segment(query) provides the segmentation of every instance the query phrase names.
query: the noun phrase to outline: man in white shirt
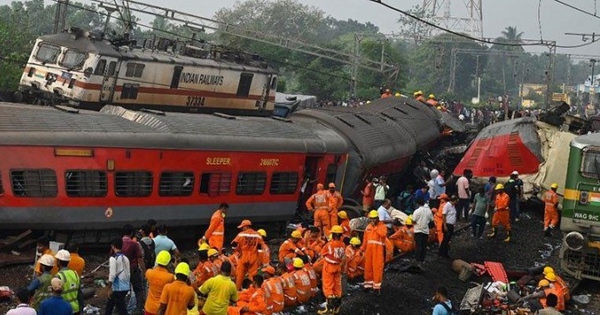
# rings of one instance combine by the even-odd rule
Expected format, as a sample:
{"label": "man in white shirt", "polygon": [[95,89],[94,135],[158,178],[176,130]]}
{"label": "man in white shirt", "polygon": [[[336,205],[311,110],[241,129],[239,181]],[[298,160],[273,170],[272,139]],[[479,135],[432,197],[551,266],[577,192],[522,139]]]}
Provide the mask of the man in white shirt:
{"label": "man in white shirt", "polygon": [[388,199],[384,199],[384,200],[381,206],[377,209],[379,220],[380,221],[386,224],[389,230],[390,228],[391,230],[392,226],[393,219],[388,211],[390,209],[391,205],[391,201]]}
{"label": "man in white shirt", "polygon": [[30,305],[28,304],[30,300],[30,296],[29,291],[25,288],[23,288],[18,291],[16,295],[19,301],[19,303],[16,308],[10,310],[5,314],[8,315],[36,315],[36,312],[34,308],[30,307]]}
{"label": "man in white shirt", "polygon": [[459,200],[457,206],[456,205],[458,216],[465,220],[468,219],[468,215],[471,197],[471,192],[469,186],[469,180],[473,177],[473,172],[469,169],[465,169],[462,176],[458,179],[456,183],[458,192],[458,196]]}
{"label": "man in white shirt", "polygon": [[454,226],[457,220],[457,211],[455,207],[459,199],[456,195],[452,195],[449,202],[445,204],[442,212],[443,216],[442,220],[443,226],[442,224],[444,236],[442,242],[440,245],[438,254],[443,257],[449,258],[449,244],[454,232]]}
{"label": "man in white shirt", "polygon": [[426,248],[429,235],[429,225],[433,220],[433,215],[431,210],[429,207],[421,197],[417,197],[415,202],[418,207],[413,214],[414,232],[414,237],[416,246],[415,251],[415,258],[418,263],[423,263],[425,259]]}
{"label": "man in white shirt", "polygon": [[381,176],[378,184],[374,183],[375,189],[375,194],[374,199],[375,209],[378,209],[383,203],[389,190],[389,185],[387,185],[387,180],[385,176]]}

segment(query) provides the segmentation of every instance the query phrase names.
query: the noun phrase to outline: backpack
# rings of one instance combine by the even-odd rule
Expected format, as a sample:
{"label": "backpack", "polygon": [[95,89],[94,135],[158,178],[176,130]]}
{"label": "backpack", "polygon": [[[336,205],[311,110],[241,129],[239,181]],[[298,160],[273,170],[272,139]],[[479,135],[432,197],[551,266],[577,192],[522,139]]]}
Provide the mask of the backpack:
{"label": "backpack", "polygon": [[144,263],[146,268],[152,268],[155,264],[156,255],[155,252],[155,245],[154,241],[150,238],[147,238],[151,241],[147,244],[145,240],[140,240],[140,244],[143,250],[143,257]]}
{"label": "backpack", "polygon": [[436,304],[442,305],[446,311],[447,313],[447,315],[458,315],[461,313],[456,308],[454,303],[451,302],[452,308],[447,305],[447,304],[443,302],[439,302]]}

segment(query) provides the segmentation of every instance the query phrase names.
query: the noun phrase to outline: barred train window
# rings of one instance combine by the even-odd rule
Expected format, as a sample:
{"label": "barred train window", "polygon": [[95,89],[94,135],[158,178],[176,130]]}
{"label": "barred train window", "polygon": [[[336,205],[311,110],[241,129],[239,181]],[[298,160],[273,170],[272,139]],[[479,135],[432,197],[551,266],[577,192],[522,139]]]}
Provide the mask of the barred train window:
{"label": "barred train window", "polygon": [[48,169],[29,169],[25,170],[11,170],[11,181],[13,193],[16,197],[26,197],[49,198],[57,196],[57,179],[54,170]]}
{"label": "barred train window", "polygon": [[266,172],[248,172],[238,174],[238,178],[236,190],[236,195],[260,195],[264,193],[266,182]]}
{"label": "barred train window", "polygon": [[127,171],[125,172],[116,172],[115,177],[115,192],[116,196],[123,197],[142,197],[149,196],[152,191],[152,173],[147,171]]}
{"label": "barred train window", "polygon": [[65,174],[66,192],[68,197],[103,197],[107,195],[107,179],[106,172],[98,170],[67,170]]}
{"label": "barred train window", "polygon": [[272,194],[294,194],[296,190],[298,182],[298,172],[274,172],[271,179],[270,192]]}
{"label": "barred train window", "polygon": [[189,196],[192,194],[194,186],[194,176],[193,172],[163,172],[161,174],[159,188],[159,196]]}
{"label": "barred train window", "polygon": [[128,63],[126,67],[126,72],[125,76],[128,77],[142,77],[142,74],[145,67],[145,64],[137,63]]}
{"label": "barred train window", "polygon": [[210,196],[220,196],[229,194],[231,185],[232,174],[228,172],[214,172],[210,173],[202,173],[201,177],[200,192],[202,194],[207,194]]}
{"label": "barred train window", "polygon": [[583,177],[591,178],[600,179],[600,149],[584,149],[583,154],[580,171]]}

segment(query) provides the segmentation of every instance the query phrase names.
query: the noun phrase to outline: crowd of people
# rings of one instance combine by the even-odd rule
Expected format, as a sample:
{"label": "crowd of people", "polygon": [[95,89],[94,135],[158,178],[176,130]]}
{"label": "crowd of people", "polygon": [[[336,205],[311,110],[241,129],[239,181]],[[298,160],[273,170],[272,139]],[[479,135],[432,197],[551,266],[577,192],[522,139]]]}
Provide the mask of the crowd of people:
{"label": "crowd of people", "polygon": [[[385,262],[391,261],[395,252],[406,253],[414,251],[414,262],[423,268],[428,244],[438,243],[438,256],[449,258],[451,241],[455,226],[460,220],[472,223],[473,238],[482,238],[488,217],[492,217],[490,238],[496,237],[501,226],[506,231],[505,242],[511,242],[511,225],[519,221],[519,201],[522,197],[522,182],[515,171],[506,183],[499,183],[494,177],[474,195],[470,188],[471,171],[467,170],[456,181],[457,194],[448,196],[445,189],[455,181],[444,178],[444,171],[430,170],[421,163],[414,172],[421,187],[404,191],[396,201],[402,211],[396,210],[388,197],[390,189],[385,176],[368,180],[362,192],[364,215],[368,223],[364,228],[352,230],[348,214],[341,210],[343,199],[333,183],[317,185],[317,192],[306,201],[306,207],[312,215],[313,225],[299,224],[280,245],[277,255],[272,255],[267,242],[267,232],[262,229],[255,230],[250,220],[240,221],[237,234],[230,245],[226,246],[225,220],[230,205],[222,203],[212,216],[208,227],[198,242],[197,258],[187,259],[182,256],[174,242],[168,236],[168,227],[150,220],[139,230],[130,225],[124,225],[122,237],[112,240],[105,314],[164,315],[277,314],[285,309],[301,305],[315,297],[321,288],[326,301],[318,314],[338,314],[342,303],[342,276],[355,283],[361,280],[365,291],[381,295]],[[36,277],[27,288],[17,292],[20,302],[32,305],[10,315],[58,315],[81,314],[84,305],[80,279],[85,265],[76,245],[51,253],[48,237],[38,239],[38,250],[42,255],[35,265]],[[569,297],[567,284],[548,267],[537,291],[523,298],[528,301],[537,301],[542,308],[552,304],[555,295],[559,311]],[[546,206],[544,233],[550,235],[558,220],[557,184],[553,184],[552,189],[542,196]],[[437,291],[434,314],[448,314],[446,308],[452,306],[443,287]],[[225,254],[230,246],[234,252]]]}

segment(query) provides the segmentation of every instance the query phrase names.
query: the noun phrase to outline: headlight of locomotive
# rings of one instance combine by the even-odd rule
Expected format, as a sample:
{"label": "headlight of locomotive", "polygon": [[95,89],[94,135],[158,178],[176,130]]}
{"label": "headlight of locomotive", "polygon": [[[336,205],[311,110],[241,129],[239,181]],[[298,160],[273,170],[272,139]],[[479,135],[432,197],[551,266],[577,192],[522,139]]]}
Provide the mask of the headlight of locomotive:
{"label": "headlight of locomotive", "polygon": [[584,238],[584,237],[581,233],[574,231],[569,233],[565,236],[564,241],[569,249],[575,251],[582,249],[585,243]]}

